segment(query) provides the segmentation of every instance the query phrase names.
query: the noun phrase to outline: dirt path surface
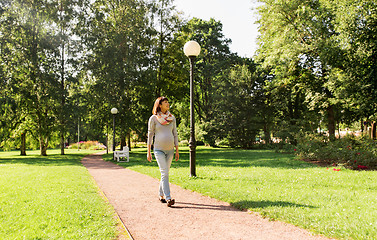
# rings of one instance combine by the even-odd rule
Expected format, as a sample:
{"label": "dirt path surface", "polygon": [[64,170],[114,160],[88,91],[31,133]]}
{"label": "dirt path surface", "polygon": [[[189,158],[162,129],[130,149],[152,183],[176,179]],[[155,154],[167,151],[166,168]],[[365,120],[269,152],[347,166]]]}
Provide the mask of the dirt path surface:
{"label": "dirt path surface", "polygon": [[177,203],[170,209],[164,204],[160,203],[158,199],[158,192],[159,180],[150,177],[102,160],[101,154],[95,154],[85,157],[82,161],[83,165],[87,168],[116,211],[134,239],[138,240],[181,239],[206,239],[226,240],[237,239],[265,239],[271,240],[276,239],[280,240],[287,239],[292,240],[296,239],[309,240],[329,239],[319,236],[314,236],[307,231],[288,224],[276,221],[272,222],[250,213],[238,210],[227,203],[219,201],[179,187],[171,183],[171,192]]}

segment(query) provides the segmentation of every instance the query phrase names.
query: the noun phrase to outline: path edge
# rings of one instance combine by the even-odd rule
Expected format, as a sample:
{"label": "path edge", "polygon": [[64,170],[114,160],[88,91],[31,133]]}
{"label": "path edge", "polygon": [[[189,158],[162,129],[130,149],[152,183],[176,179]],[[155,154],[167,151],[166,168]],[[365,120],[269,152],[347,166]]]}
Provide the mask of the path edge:
{"label": "path edge", "polygon": [[[112,206],[113,210],[114,210],[115,216],[117,219],[118,224],[120,224],[123,229],[127,234],[129,238],[129,239],[134,240],[133,236],[132,235],[122,220],[112,204],[110,202],[106,195],[101,189],[98,185],[94,178],[89,172],[82,162],[84,159],[93,155],[101,156],[101,160],[103,160],[102,155],[105,153],[103,152],[99,152],[97,153],[89,154],[84,156],[80,161],[83,167],[85,167],[85,168],[91,177],[92,180],[96,187],[98,192],[101,196],[108,204]],[[119,238],[119,236],[116,237]]]}

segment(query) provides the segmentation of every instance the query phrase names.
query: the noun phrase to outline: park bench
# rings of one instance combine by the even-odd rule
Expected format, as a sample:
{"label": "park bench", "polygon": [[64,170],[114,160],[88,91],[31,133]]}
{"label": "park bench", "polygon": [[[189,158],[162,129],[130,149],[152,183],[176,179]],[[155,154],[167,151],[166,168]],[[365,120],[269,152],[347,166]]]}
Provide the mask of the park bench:
{"label": "park bench", "polygon": [[[123,149],[124,150],[118,151],[114,151],[114,159],[118,161],[117,162],[129,162],[129,150],[128,146],[124,146]],[[124,160],[127,158],[127,161],[122,161],[121,161],[123,157]]]}

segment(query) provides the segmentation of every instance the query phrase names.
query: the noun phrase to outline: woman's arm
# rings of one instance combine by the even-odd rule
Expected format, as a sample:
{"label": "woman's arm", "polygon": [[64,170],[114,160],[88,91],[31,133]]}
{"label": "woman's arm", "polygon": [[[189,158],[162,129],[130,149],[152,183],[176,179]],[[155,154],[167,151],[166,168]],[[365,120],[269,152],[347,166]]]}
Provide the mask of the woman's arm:
{"label": "woman's arm", "polygon": [[150,163],[152,160],[151,147],[153,140],[153,139],[155,132],[155,122],[153,120],[153,116],[149,118],[148,125],[148,131],[147,148],[148,148],[147,155],[147,159]]}
{"label": "woman's arm", "polygon": [[177,144],[175,147],[176,151],[175,156],[175,160],[178,161],[179,159],[179,147]]}
{"label": "woman's arm", "polygon": [[176,124],[176,120],[174,117],[173,127],[173,131],[172,131],[174,139],[174,143],[176,151],[175,156],[176,161],[180,160],[179,159],[179,148],[177,128]]}
{"label": "woman's arm", "polygon": [[152,162],[151,145],[148,144],[147,147],[148,147],[147,156],[147,160],[150,162]]}

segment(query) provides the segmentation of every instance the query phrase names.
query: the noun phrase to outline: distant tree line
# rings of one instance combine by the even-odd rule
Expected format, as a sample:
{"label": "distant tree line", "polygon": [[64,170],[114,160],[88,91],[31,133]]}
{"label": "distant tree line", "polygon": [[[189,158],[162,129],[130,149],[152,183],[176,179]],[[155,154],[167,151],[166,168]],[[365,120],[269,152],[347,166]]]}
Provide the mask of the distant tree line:
{"label": "distant tree line", "polygon": [[272,135],[287,141],[295,142],[293,133],[301,131],[315,131],[318,127],[327,128],[332,137],[339,123],[365,122],[375,128],[377,95],[377,5],[372,1],[345,0],[341,1],[263,1],[259,9],[259,47],[254,59],[241,57],[229,50],[230,40],[223,35],[221,22],[211,19],[207,21],[195,18],[186,19],[175,8],[173,0],[95,0],[61,0],[57,1],[21,0],[17,1],[5,0],[0,3],[0,149],[20,149],[24,155],[27,148],[39,147],[42,155],[46,155],[48,147],[60,146],[63,155],[65,145],[78,140],[77,129],[80,128],[80,140],[99,140],[104,142],[108,133],[112,132],[112,116],[109,109],[116,107],[119,111],[116,127],[117,137],[121,145],[130,145],[130,141],[145,141],[148,121],[155,98],[162,95],[168,97],[172,105],[172,113],[177,117],[181,141],[189,137],[189,62],[182,49],[187,40],[196,40],[203,48],[197,59],[195,77],[195,108],[199,141],[212,146],[221,145],[248,148],[254,147],[257,138],[263,138],[265,143],[269,143]]}
{"label": "distant tree line", "polygon": [[357,121],[360,130],[372,126],[373,137],[376,138],[377,82],[377,2],[370,0],[296,0],[292,1],[276,0],[262,0],[263,5],[259,9],[260,18],[258,22],[260,26],[259,48],[255,59],[261,66],[265,73],[265,95],[273,117],[269,127],[273,129],[279,128],[287,131],[279,131],[282,138],[294,140],[292,133],[299,131],[313,131],[319,127],[327,129],[330,137],[334,137],[336,130],[341,123],[350,125]]}

